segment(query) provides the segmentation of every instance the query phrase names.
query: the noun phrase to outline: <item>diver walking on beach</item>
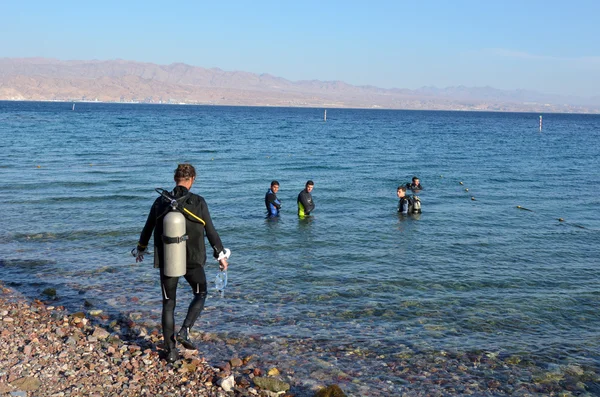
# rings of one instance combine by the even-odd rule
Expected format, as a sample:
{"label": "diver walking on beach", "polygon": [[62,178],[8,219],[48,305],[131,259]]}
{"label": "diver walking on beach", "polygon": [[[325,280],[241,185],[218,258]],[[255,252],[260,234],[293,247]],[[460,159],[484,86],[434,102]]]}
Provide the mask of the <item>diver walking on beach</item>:
{"label": "diver walking on beach", "polygon": [[[180,357],[176,347],[176,341],[189,349],[197,349],[189,338],[190,330],[203,310],[207,293],[207,285],[204,267],[206,260],[205,233],[213,250],[213,255],[219,262],[221,270],[227,270],[228,264],[229,250],[224,248],[210,216],[207,204],[203,197],[190,192],[196,177],[195,168],[189,164],[179,164],[174,175],[176,185],[171,193],[157,189],[162,195],[154,201],[144,227],[141,233],[137,247],[132,253],[136,256],[136,262],[142,262],[150,238],[154,231],[154,266],[160,268],[162,300],[162,326],[167,362],[172,363]],[[174,313],[178,280],[183,275],[192,289],[194,296],[180,331],[174,336]],[[175,213],[181,220],[179,226],[175,221],[171,224],[163,220]],[[178,227],[183,231],[183,235],[172,236],[172,231]],[[176,249],[183,250],[177,255]]]}
{"label": "diver walking on beach", "polygon": [[314,183],[312,180],[308,180],[305,185],[305,189],[300,192],[297,199],[298,209],[298,216],[302,219],[305,215],[309,215],[314,210],[315,206],[311,193],[314,187]]}

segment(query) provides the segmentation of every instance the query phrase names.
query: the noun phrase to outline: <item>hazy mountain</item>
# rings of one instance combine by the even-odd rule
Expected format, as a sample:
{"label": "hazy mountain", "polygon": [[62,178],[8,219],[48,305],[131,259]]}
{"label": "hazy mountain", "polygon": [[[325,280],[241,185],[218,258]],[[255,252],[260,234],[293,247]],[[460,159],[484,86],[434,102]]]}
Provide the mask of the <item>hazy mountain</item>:
{"label": "hazy mountain", "polygon": [[209,69],[180,63],[165,65],[122,60],[98,61],[65,61],[43,58],[0,58],[0,100],[53,100],[68,101],[95,100],[113,102],[181,103],[200,104],[275,106],[337,107],[416,109],[476,110],[567,112],[600,112],[600,97],[584,98],[554,96],[526,90],[501,90],[490,87],[424,87],[414,90],[396,88],[386,89],[370,86],[354,86],[341,81],[292,81],[267,74],[257,74],[240,71],[226,71],[216,68]]}

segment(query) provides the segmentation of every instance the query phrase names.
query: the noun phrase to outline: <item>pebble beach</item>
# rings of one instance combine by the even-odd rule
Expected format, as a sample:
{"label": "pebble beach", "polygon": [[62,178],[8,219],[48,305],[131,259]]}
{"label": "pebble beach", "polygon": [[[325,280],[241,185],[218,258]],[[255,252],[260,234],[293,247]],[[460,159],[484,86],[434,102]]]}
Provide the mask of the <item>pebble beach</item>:
{"label": "pebble beach", "polygon": [[[209,363],[201,352],[182,349],[180,360],[170,366],[162,357],[160,329],[146,329],[130,319],[115,319],[94,311],[70,313],[63,307],[36,299],[29,301],[14,290],[0,284],[0,349],[3,353],[0,359],[0,395],[25,397],[30,396],[64,397],[69,396],[276,396],[284,397],[303,396],[448,396],[463,395],[486,396],[594,396],[600,377],[593,369],[577,365],[559,366],[548,370],[538,367],[530,360],[518,356],[502,357],[486,352],[453,353],[447,352],[420,353],[407,349],[391,357],[380,357],[381,373],[392,373],[403,381],[388,388],[384,380],[381,388],[362,387],[352,380],[352,374],[337,370],[328,382],[294,378],[294,368],[277,367],[261,365],[262,356],[224,357],[221,363]],[[209,334],[196,334],[203,344],[216,343]],[[341,365],[343,356],[348,360],[357,353],[339,352]],[[277,354],[265,348],[265,356]],[[244,345],[242,341],[230,342]]]}
{"label": "pebble beach", "polygon": [[279,379],[277,367],[264,370],[252,364],[253,357],[234,358],[213,368],[197,351],[182,350],[180,360],[170,366],[162,357],[159,330],[146,330],[129,321],[110,319],[96,313],[68,313],[64,307],[47,305],[39,299],[29,302],[13,290],[0,285],[1,292],[0,299],[0,349],[3,353],[0,359],[0,395],[21,396],[192,396],[223,396],[227,395],[244,396],[294,396],[285,392],[290,388],[289,384]]}

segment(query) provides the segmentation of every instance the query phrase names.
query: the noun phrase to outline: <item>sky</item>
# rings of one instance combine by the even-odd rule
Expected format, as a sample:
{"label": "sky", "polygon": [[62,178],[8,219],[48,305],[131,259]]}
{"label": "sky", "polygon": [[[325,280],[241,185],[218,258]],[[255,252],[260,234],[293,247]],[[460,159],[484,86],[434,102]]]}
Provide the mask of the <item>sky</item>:
{"label": "sky", "polygon": [[600,1],[507,0],[501,1],[405,1],[401,0],[289,1],[152,1],[94,1],[0,0],[0,58],[43,57],[65,60],[102,60],[121,59],[162,64],[179,62],[201,67],[269,74],[291,80],[338,80],[355,85],[370,85],[385,88],[407,88],[460,86],[534,90],[545,93],[588,97],[600,95]]}

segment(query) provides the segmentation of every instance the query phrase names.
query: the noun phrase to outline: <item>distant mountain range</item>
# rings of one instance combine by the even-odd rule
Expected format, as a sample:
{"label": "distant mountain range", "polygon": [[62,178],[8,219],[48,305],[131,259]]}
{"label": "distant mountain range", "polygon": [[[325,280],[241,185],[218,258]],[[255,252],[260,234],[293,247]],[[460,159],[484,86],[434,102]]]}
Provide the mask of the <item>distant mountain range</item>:
{"label": "distant mountain range", "polygon": [[0,58],[0,100],[71,101],[133,102],[148,103],[174,103],[220,105],[277,106],[315,107],[332,108],[336,107],[438,110],[473,110],[553,112],[600,113],[600,97],[586,98],[558,96],[523,90],[502,90],[489,87],[467,87],[463,86],[443,88],[425,87],[416,90],[404,89],[385,89],[372,86],[354,86],[341,81],[293,81],[267,74],[257,74],[240,71],[226,71],[216,68],[209,69],[178,63],[163,65],[122,60],[97,61],[65,61],[43,58]]}

